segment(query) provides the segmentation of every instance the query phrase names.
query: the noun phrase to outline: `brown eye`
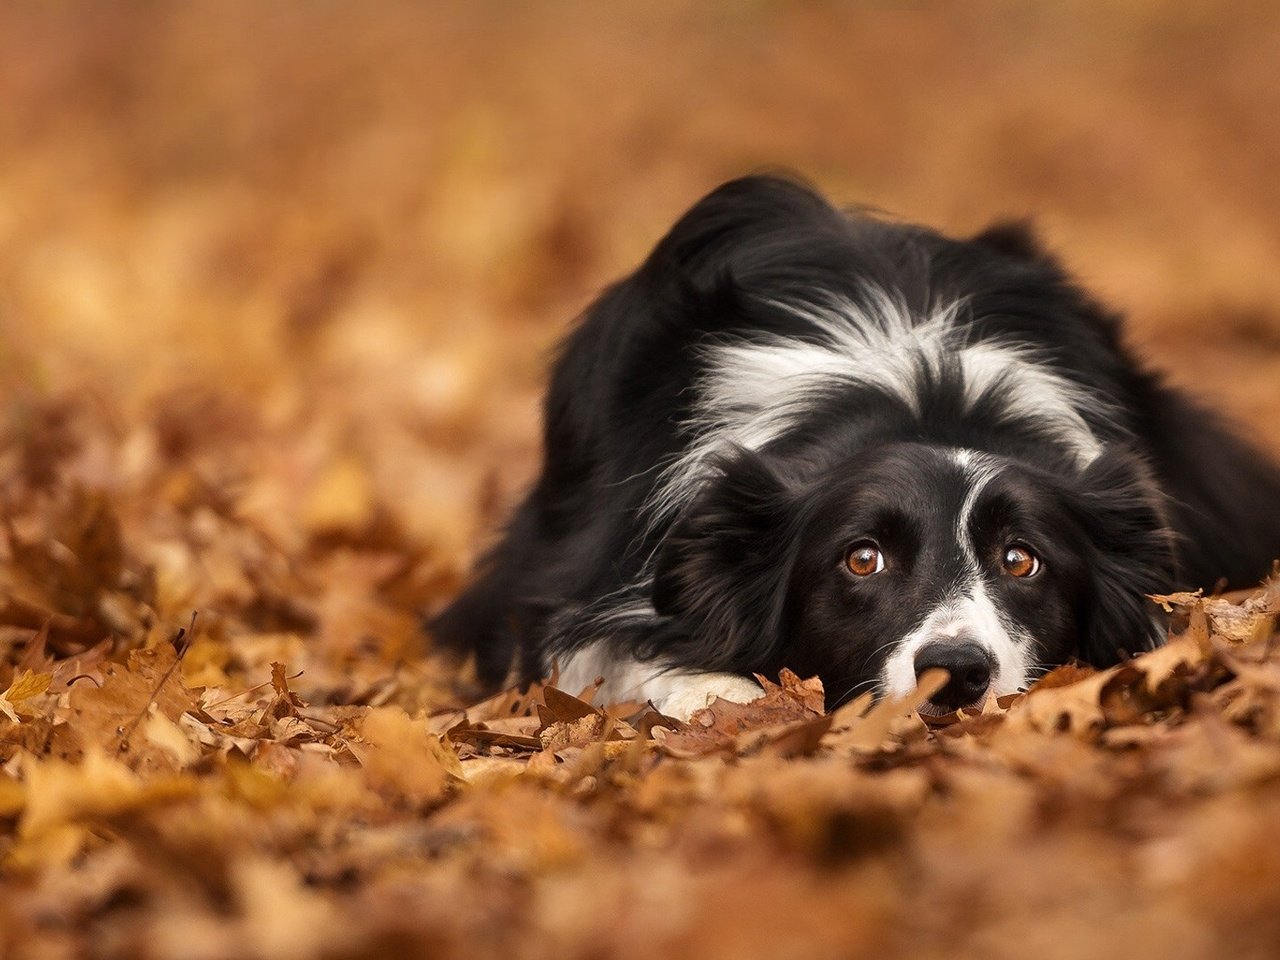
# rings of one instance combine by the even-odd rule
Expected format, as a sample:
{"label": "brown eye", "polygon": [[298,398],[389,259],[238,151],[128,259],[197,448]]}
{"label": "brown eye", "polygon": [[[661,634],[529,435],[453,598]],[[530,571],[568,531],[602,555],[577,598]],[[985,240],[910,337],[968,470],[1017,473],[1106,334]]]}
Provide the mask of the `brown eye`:
{"label": "brown eye", "polygon": [[881,572],[885,567],[884,557],[875,541],[865,540],[856,542],[848,549],[845,559],[846,565],[850,572],[860,577],[867,576]]}
{"label": "brown eye", "polygon": [[1035,576],[1041,570],[1041,562],[1037,555],[1027,546],[1014,543],[1005,548],[1002,560],[1002,565],[1005,572],[1014,577],[1023,578]]}

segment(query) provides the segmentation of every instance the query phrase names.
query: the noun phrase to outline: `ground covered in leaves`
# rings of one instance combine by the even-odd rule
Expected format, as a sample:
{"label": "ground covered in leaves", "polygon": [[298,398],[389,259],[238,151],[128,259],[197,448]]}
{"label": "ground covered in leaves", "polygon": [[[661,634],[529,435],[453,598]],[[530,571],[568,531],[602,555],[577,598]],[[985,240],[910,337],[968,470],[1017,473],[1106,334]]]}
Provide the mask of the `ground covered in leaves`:
{"label": "ground covered in leaves", "polygon": [[927,728],[907,703],[854,702],[828,715],[817,681],[784,674],[756,705],[718,705],[683,726],[634,703],[601,710],[554,686],[480,700],[462,666],[433,654],[419,623],[458,589],[468,565],[536,465],[537,403],[550,348],[592,293],[638,259],[682,208],[721,179],[770,164],[799,169],[833,194],[965,233],[994,215],[1034,213],[1070,265],[1133,319],[1134,340],[1180,383],[1216,398],[1258,442],[1280,450],[1280,133],[1274,67],[1280,21],[1271,2],[1002,4],[663,3],[268,5],[233,1],[176,5],[57,3],[0,10],[0,639],[0,956],[44,958],[695,957],[1272,957],[1280,937],[1280,587],[1224,597],[1168,596],[1173,638],[1166,648],[1103,673],[1068,667],[1022,695]]}

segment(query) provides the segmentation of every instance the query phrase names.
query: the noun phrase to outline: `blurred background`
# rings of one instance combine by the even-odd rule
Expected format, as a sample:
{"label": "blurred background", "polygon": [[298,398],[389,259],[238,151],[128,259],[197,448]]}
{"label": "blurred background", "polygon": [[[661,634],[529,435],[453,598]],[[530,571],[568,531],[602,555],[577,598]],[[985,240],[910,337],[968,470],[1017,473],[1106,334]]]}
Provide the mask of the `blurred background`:
{"label": "blurred background", "polygon": [[39,481],[42,455],[57,456],[59,481],[113,490],[149,523],[162,586],[185,568],[155,528],[161,505],[177,518],[198,499],[208,512],[250,520],[286,556],[326,535],[412,543],[430,563],[418,587],[443,598],[537,464],[538,398],[555,342],[603,285],[633,267],[680,212],[722,180],[759,169],[791,169],[842,202],[864,204],[964,235],[999,217],[1032,216],[1048,242],[1100,297],[1129,315],[1133,343],[1174,378],[1233,414],[1258,441],[1280,450],[1280,10],[1272,0],[1058,0],[1054,2],[771,2],[767,0],[281,3],[64,2],[4,6],[0,16],[0,382],[8,468]]}

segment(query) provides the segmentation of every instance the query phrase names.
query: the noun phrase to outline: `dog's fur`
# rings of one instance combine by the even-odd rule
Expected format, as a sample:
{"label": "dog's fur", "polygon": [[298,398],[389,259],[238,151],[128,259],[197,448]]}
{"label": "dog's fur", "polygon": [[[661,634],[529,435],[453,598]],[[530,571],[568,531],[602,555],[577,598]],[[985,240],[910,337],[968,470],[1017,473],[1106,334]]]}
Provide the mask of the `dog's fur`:
{"label": "dog's fur", "polygon": [[[769,176],[724,184],[686,213],[635,274],[606,291],[565,344],[546,398],[544,470],[470,587],[433,624],[443,642],[474,653],[484,682],[545,677],[558,665],[560,685],[574,692],[605,677],[604,699],[649,698],[668,713],[687,714],[715,695],[747,700],[759,690],[748,677],[789,668],[823,678],[831,706],[865,689],[903,695],[926,665],[943,665],[954,680],[937,711],[1025,687],[1041,670],[1075,657],[1102,667],[1161,641],[1146,594],[1180,586],[1251,585],[1266,575],[1280,548],[1280,472],[1218,420],[1143,368],[1121,344],[1118,320],[1088,298],[1020,225],[999,225],[965,241],[835,208],[804,186]],[[1011,576],[1003,560],[1009,545],[1027,548],[1041,567],[1033,576]],[[882,571],[858,575],[845,560],[853,544],[871,545]],[[970,688],[953,687],[978,657]]]}

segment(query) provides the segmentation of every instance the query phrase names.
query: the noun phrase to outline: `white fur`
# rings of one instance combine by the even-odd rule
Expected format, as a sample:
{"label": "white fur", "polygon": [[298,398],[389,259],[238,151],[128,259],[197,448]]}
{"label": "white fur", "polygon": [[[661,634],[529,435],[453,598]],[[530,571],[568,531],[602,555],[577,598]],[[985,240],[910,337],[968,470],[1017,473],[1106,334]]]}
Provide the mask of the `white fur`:
{"label": "white fur", "polygon": [[1019,691],[1028,681],[1031,664],[1028,655],[1032,639],[1023,631],[1008,624],[987,592],[981,564],[973,544],[969,528],[973,509],[983,490],[995,474],[999,459],[991,455],[969,450],[955,450],[951,458],[964,472],[968,489],[957,516],[954,528],[957,544],[966,562],[971,585],[966,594],[952,597],[938,605],[923,621],[900,642],[882,670],[881,681],[886,695],[903,697],[916,686],[915,657],[927,643],[956,639],[962,635],[982,646],[992,658],[994,665],[989,689],[998,695]]}
{"label": "white fur", "polygon": [[1093,461],[1103,450],[1084,414],[1105,418],[1106,410],[1095,396],[1043,365],[1032,348],[1008,342],[972,341],[968,327],[961,320],[962,301],[951,303],[925,318],[914,318],[906,306],[881,290],[870,296],[871,309],[862,309],[845,299],[825,295],[808,304],[774,303],[811,323],[818,335],[816,342],[772,334],[718,343],[705,348],[706,370],[697,382],[694,412],[686,426],[692,435],[688,448],[665,472],[651,506],[651,522],[656,524],[684,505],[706,478],[708,460],[735,447],[757,450],[783,435],[807,413],[812,396],[845,384],[872,385],[893,395],[918,415],[921,368],[935,375],[951,363],[959,367],[963,380],[967,405],[992,392],[999,396],[1002,419],[1033,422],[1072,453],[1081,467]]}
{"label": "white fur", "polygon": [[965,473],[968,486],[965,498],[957,515],[954,530],[956,541],[971,569],[980,572],[980,565],[969,534],[969,528],[975,503],[985,487],[995,474],[999,459],[994,456],[971,450],[960,449],[953,452],[952,459]]}
{"label": "white fur", "polygon": [[[1031,637],[1005,620],[987,590],[983,570],[968,529],[977,500],[1000,466],[998,457],[975,450],[957,449],[950,451],[950,458],[963,472],[967,489],[953,526],[956,544],[964,559],[967,571],[953,594],[932,610],[922,622],[896,644],[880,675],[880,687],[887,696],[903,697],[916,687],[915,657],[927,643],[957,638],[962,635],[984,647],[993,662],[990,689],[998,695],[1019,691],[1029,681]],[[559,687],[575,695],[591,688],[599,677],[605,681],[595,695],[596,702],[651,701],[662,713],[684,719],[718,696],[736,702],[747,702],[762,694],[758,685],[733,674],[680,671],[663,662],[612,657],[607,644],[597,641],[581,646],[560,663]],[[645,588],[626,599],[620,594],[596,614],[582,621],[598,636],[630,620],[645,620],[656,616]]]}
{"label": "white fur", "polygon": [[696,710],[707,707],[716,697],[735,702],[748,702],[761,696],[763,692],[755,682],[733,674],[681,671],[659,662],[644,662],[629,658],[613,658],[604,643],[595,642],[573,651],[561,665],[558,686],[565,691],[576,695],[588,689],[601,677],[605,680],[594,696],[595,702],[602,704],[649,700],[662,714],[686,721]]}
{"label": "white fur", "polygon": [[1029,678],[1028,639],[1009,629],[986,590],[984,580],[976,579],[966,594],[940,603],[925,619],[899,643],[881,671],[881,689],[890,697],[904,697],[916,687],[915,656],[927,643],[965,636],[982,646],[992,657],[994,665],[989,689],[998,695],[1015,692],[1025,686]]}
{"label": "white fur", "polygon": [[710,673],[706,674],[681,674],[673,676],[669,687],[664,691],[649,698],[661,714],[686,721],[697,711],[711,705],[717,698],[736,703],[747,703],[762,697],[763,691],[756,682],[731,674]]}
{"label": "white fur", "polygon": [[[691,437],[684,453],[664,470],[647,513],[654,530],[687,505],[707,478],[710,459],[736,447],[757,450],[784,435],[804,418],[815,396],[847,385],[874,386],[897,398],[919,416],[921,370],[936,375],[954,364],[963,379],[965,403],[971,406],[987,394],[999,397],[998,413],[1004,420],[1031,422],[1069,451],[1083,468],[1103,451],[1088,421],[1107,419],[1107,407],[1083,388],[1046,367],[1031,347],[1008,342],[974,341],[961,315],[964,302],[953,302],[922,318],[914,317],[905,304],[883,291],[871,291],[866,309],[835,296],[816,296],[808,303],[774,303],[811,323],[818,336],[807,340],[768,334],[717,342],[704,348],[705,370],[696,383],[693,412],[685,427]],[[1030,639],[1005,623],[985,588],[982,571],[968,534],[969,517],[981,489],[994,473],[995,457],[975,451],[956,450],[952,457],[968,476],[969,492],[956,520],[956,539],[971,572],[955,592],[899,643],[880,677],[886,694],[903,695],[915,687],[914,656],[925,643],[964,632],[987,649],[995,663],[991,687],[997,694],[1016,691],[1028,681]],[[596,642],[579,649],[562,666],[561,685],[572,693],[589,687],[598,676],[606,677],[600,700],[651,700],[662,709],[692,712],[716,694],[741,701],[759,688],[731,674],[685,674],[660,664],[609,660]],[[584,621],[601,634],[632,619],[646,620],[655,614],[646,600],[602,604],[600,613]],[[648,568],[636,585],[623,589],[633,597],[647,595]]]}

